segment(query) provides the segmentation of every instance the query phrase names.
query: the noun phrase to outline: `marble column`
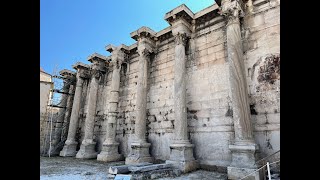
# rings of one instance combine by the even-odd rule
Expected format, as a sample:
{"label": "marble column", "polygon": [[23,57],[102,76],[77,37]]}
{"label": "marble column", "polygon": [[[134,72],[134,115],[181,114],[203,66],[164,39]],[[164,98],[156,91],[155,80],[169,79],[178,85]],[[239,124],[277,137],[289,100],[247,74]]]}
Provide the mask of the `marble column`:
{"label": "marble column", "polygon": [[[61,100],[59,104],[58,105],[62,107],[59,109],[58,116],[55,123],[55,127],[53,133],[53,138],[52,142],[51,149],[49,149],[50,156],[54,156],[59,154],[59,151],[56,149],[59,142],[60,142],[62,129],[62,123],[63,125],[66,109],[68,95],[66,94],[61,94]],[[67,93],[69,90],[70,85],[68,80],[64,80],[63,82],[63,86],[62,91]]]}
{"label": "marble column", "polygon": [[[243,9],[237,1],[232,1],[228,0],[226,1],[222,1],[222,13],[226,16],[227,20],[226,34],[227,38],[227,46],[229,70],[229,78],[231,98],[233,106],[233,115],[235,136],[234,142],[228,146],[232,154],[232,161],[228,168],[228,179],[239,179],[249,174],[256,168],[255,161],[255,153],[258,147],[253,138],[253,128],[251,122],[251,117],[249,103],[247,84],[246,80],[242,45],[241,30],[239,16]],[[258,174],[253,174],[251,178],[259,178]]]}
{"label": "marble column", "polygon": [[88,159],[92,159],[97,157],[97,152],[95,151],[95,147],[96,143],[93,138],[94,132],[94,126],[96,113],[97,97],[98,88],[102,73],[101,71],[104,61],[104,60],[97,57],[88,60],[92,62],[91,77],[90,90],[89,88],[87,107],[86,111],[85,128],[84,138],[81,144],[80,149],[76,155],[76,158]]}
{"label": "marble column", "polygon": [[152,143],[148,143],[146,139],[147,123],[146,125],[147,105],[147,92],[148,70],[148,65],[150,57],[151,49],[147,39],[143,36],[139,37],[138,46],[139,59],[138,66],[138,79],[136,103],[137,108],[136,112],[135,131],[135,138],[131,145],[131,152],[125,161],[125,164],[135,164],[145,162],[153,162],[153,157],[150,156],[149,149]]}
{"label": "marble column", "polygon": [[196,161],[193,155],[193,151],[194,145],[189,142],[188,135],[187,119],[186,100],[186,60],[185,49],[187,38],[187,34],[183,32],[178,32],[174,35],[175,37],[175,53],[174,76],[174,115],[175,119],[174,124],[174,139],[170,147],[170,159],[165,162],[170,163],[179,168],[183,172],[188,172],[194,170],[199,167],[198,161]]}
{"label": "marble column", "polygon": [[75,138],[78,126],[79,120],[79,114],[81,98],[82,88],[84,80],[84,78],[87,78],[87,72],[86,72],[88,68],[87,65],[80,65],[83,63],[78,63],[73,67],[78,70],[77,71],[77,78],[76,87],[72,109],[67,139],[63,148],[60,152],[60,156],[75,156],[77,152],[76,150],[78,142],[77,142]]}
{"label": "marble column", "polygon": [[70,84],[69,92],[68,97],[66,110],[64,120],[62,131],[61,137],[61,141],[63,142],[67,139],[68,131],[70,120],[70,118],[72,110],[73,99],[75,98],[73,98],[75,91],[75,85]]}
{"label": "marble column", "polygon": [[111,88],[109,101],[109,105],[108,116],[105,116],[106,120],[107,118],[107,123],[106,138],[102,146],[102,151],[98,154],[97,159],[99,161],[111,162],[116,161],[123,159],[122,155],[118,153],[118,148],[119,144],[116,140],[116,132],[118,109],[119,100],[120,80],[120,75],[121,65],[124,60],[124,53],[119,47],[117,48],[112,48],[112,55],[111,57],[112,61],[111,61],[113,68],[111,84]]}

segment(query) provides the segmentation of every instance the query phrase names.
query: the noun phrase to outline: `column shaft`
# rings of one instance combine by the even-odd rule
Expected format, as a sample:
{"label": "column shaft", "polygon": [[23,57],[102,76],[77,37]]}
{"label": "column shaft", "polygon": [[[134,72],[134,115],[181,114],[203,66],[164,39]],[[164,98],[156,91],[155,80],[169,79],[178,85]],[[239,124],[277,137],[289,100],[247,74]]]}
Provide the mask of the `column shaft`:
{"label": "column shaft", "polygon": [[107,135],[106,139],[108,143],[113,143],[117,141],[115,141],[116,131],[116,121],[118,113],[119,94],[120,84],[120,73],[121,67],[117,67],[119,68],[114,68],[112,75],[111,91],[110,96],[109,109],[109,113],[108,111],[109,116],[107,126]]}
{"label": "column shaft", "polygon": [[61,141],[65,141],[67,138],[70,121],[70,118],[72,110],[73,99],[75,88],[74,90],[74,85],[70,85],[69,92],[69,94],[67,102],[67,106],[65,114],[63,126],[62,130]]}
{"label": "column shaft", "polygon": [[253,138],[249,105],[248,96],[247,84],[246,80],[243,55],[240,25],[239,18],[230,18],[228,23],[226,32],[227,34],[227,47],[229,67],[229,78],[231,93],[231,97],[233,105],[233,114],[235,134],[235,141],[247,140],[252,141]]}
{"label": "column shaft", "polygon": [[[58,116],[55,123],[54,133],[53,140],[50,152],[49,151],[50,155],[58,155],[61,149],[60,147],[60,150],[58,146],[61,139],[63,124],[65,116],[67,103],[68,96],[67,94],[63,94],[61,95],[61,99],[59,105],[59,106],[64,107],[59,109]],[[67,93],[69,90],[70,84],[66,81],[64,81],[64,85],[63,86],[62,91]]]}
{"label": "column shaft", "polygon": [[92,75],[89,92],[87,106],[85,124],[85,134],[80,149],[77,154],[75,158],[81,158],[88,159],[95,158],[97,157],[97,153],[95,150],[95,146],[96,142],[93,141],[94,126],[95,120],[96,111],[97,95],[99,83],[100,75],[99,76],[99,71],[95,69],[92,70]]}
{"label": "column shaft", "polygon": [[98,154],[97,159],[99,161],[111,162],[120,160],[124,157],[122,155],[118,153],[118,149],[119,143],[115,141],[116,135],[116,131],[118,108],[119,98],[120,80],[120,76],[121,64],[117,65],[118,64],[114,63],[112,75],[111,90],[110,95],[109,106],[107,122],[106,138],[104,142],[102,147],[102,151]]}
{"label": "column shaft", "polygon": [[83,84],[83,80],[80,76],[78,71],[77,79],[76,88],[73,102],[71,115],[70,120],[68,133],[67,140],[62,150],[61,152],[60,150],[60,156],[75,156],[76,154],[76,148],[78,143],[75,140],[75,138],[78,126],[79,118],[79,114],[81,98],[82,88]]}
{"label": "column shaft", "polygon": [[94,121],[94,120],[96,113],[97,91],[98,93],[98,79],[94,78],[92,78],[90,85],[89,93],[88,96],[89,96],[88,98],[87,113],[85,123],[85,132],[84,139],[93,139]]}
{"label": "column shaft", "polygon": [[69,127],[67,140],[71,141],[75,141],[75,138],[78,126],[79,118],[80,105],[81,99],[82,87],[83,83],[83,79],[82,79],[79,77],[77,81],[77,83],[74,98],[71,115],[70,119],[70,123]]}
{"label": "column shaft", "polygon": [[147,94],[147,81],[148,77],[147,74],[148,68],[148,64],[147,57],[143,54],[140,58],[138,66],[138,76],[137,97],[136,105],[137,107],[137,113],[135,125],[135,133],[136,137],[139,142],[146,142],[146,136],[145,138],[146,130],[146,114]]}
{"label": "column shaft", "polygon": [[181,43],[175,46],[175,55],[174,76],[174,112],[175,122],[174,120],[175,126],[175,140],[178,141],[188,141],[187,122],[186,101],[186,83],[185,78],[186,74],[185,53],[185,49],[184,45]]}

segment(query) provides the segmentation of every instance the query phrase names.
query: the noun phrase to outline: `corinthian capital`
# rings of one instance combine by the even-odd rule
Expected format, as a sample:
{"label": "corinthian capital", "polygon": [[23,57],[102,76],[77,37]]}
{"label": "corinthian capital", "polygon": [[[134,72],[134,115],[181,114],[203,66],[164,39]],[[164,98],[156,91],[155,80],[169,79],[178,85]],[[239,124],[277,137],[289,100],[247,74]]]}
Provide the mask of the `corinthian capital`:
{"label": "corinthian capital", "polygon": [[150,55],[151,51],[150,51],[146,48],[142,48],[144,49],[138,49],[138,54],[141,56],[148,57]]}
{"label": "corinthian capital", "polygon": [[233,20],[238,20],[240,15],[242,18],[244,15],[244,2],[243,4],[242,0],[234,1],[231,2],[231,0],[225,0],[221,2],[221,14],[227,17],[229,22]]}
{"label": "corinthian capital", "polygon": [[100,70],[96,69],[92,69],[91,72],[91,78],[95,78],[99,80],[102,75],[102,72]]}
{"label": "corinthian capital", "polygon": [[181,45],[185,46],[188,38],[189,37],[185,34],[187,33],[178,33],[174,36],[176,45],[183,44]]}

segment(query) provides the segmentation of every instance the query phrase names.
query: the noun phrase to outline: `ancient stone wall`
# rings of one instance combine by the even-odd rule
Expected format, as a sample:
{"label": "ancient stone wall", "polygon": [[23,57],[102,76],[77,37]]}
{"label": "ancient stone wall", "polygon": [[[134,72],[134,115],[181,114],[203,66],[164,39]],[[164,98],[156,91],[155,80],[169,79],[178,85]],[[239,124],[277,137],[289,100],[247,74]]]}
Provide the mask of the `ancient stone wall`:
{"label": "ancient stone wall", "polygon": [[280,149],[280,5],[275,1],[271,1],[271,3],[263,3],[254,6],[254,14],[250,16],[245,17],[243,21],[243,30],[245,58],[246,73],[249,90],[251,115],[254,126],[254,133],[255,141],[259,144],[262,158],[269,155]]}
{"label": "ancient stone wall", "polygon": [[[229,146],[234,140],[233,105],[231,100],[228,63],[226,43],[226,19],[221,15],[217,15],[218,8],[211,11],[207,8],[194,16],[198,16],[193,25],[194,31],[188,40],[186,48],[186,66],[187,70],[186,81],[186,94],[188,134],[191,143],[195,145],[193,153],[195,158],[203,165],[229,166],[232,158]],[[244,59],[250,104],[251,118],[255,142],[260,146],[260,156],[264,157],[280,149],[280,96],[280,31],[279,12],[280,6],[278,1],[272,4],[266,1],[266,3],[254,3],[252,14],[248,13],[241,19]],[[147,106],[147,140],[151,143],[150,152],[151,156],[158,160],[164,161],[169,159],[170,153],[170,145],[174,137],[174,77],[174,51],[175,43],[171,30],[162,30],[162,35],[157,35],[156,50],[150,57],[148,73]],[[119,152],[126,158],[130,152],[135,131],[136,113],[136,97],[137,91],[139,54],[131,48],[127,63],[122,64],[120,83],[116,139],[120,143]],[[102,143],[106,140],[107,119],[110,95],[110,89],[112,78],[112,69],[111,67],[103,77],[99,85],[94,130],[94,139],[97,143],[95,148],[98,153],[102,150]],[[81,127],[81,132],[78,143],[79,148],[84,135],[84,116],[90,84],[90,80],[85,80],[83,87],[79,127]]]}

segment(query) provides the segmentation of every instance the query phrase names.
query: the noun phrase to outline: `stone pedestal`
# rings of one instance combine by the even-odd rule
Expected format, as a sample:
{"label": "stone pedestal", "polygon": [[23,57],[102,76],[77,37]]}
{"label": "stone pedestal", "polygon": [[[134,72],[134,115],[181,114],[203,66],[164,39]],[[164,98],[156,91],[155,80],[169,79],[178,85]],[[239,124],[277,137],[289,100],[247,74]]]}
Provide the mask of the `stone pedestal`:
{"label": "stone pedestal", "polygon": [[149,162],[152,163],[154,159],[154,158],[150,156],[149,149],[151,145],[151,143],[143,142],[134,142],[130,144],[132,145],[131,146],[132,150],[130,155],[126,158],[125,163],[126,164],[136,164],[145,162]]}
{"label": "stone pedestal", "polygon": [[170,159],[165,162],[168,164],[173,164],[173,167],[175,167],[179,169],[183,172],[189,172],[195,170],[199,168],[199,162],[196,160],[195,159],[193,155],[193,151],[194,145],[189,142],[190,141],[187,141],[179,143],[177,142],[175,143],[170,145]]}
{"label": "stone pedestal", "polygon": [[76,149],[77,147],[78,142],[77,142],[73,140],[74,141],[67,140],[65,143],[65,144],[62,150],[59,155],[65,157],[74,157],[77,153]]}
{"label": "stone pedestal", "polygon": [[[256,162],[255,153],[258,149],[258,147],[255,143],[251,142],[243,142],[241,143],[239,142],[228,146],[232,153],[232,163],[227,168],[228,175],[228,179],[238,179],[244,177],[248,175],[247,179],[258,180],[262,177],[261,171],[258,171],[254,173],[252,172],[256,171],[259,167],[254,163]],[[248,174],[253,173],[250,175]]]}
{"label": "stone pedestal", "polygon": [[97,157],[97,151],[96,153],[95,148],[96,142],[95,142],[92,140],[85,140],[87,141],[83,140],[81,145],[79,150],[76,155],[76,158],[87,159],[93,159]]}
{"label": "stone pedestal", "polygon": [[100,154],[98,154],[97,159],[99,161],[111,162],[123,160],[123,156],[122,155],[118,153],[118,149],[119,143],[117,142],[113,142],[115,143],[104,143],[102,147],[102,150]]}

